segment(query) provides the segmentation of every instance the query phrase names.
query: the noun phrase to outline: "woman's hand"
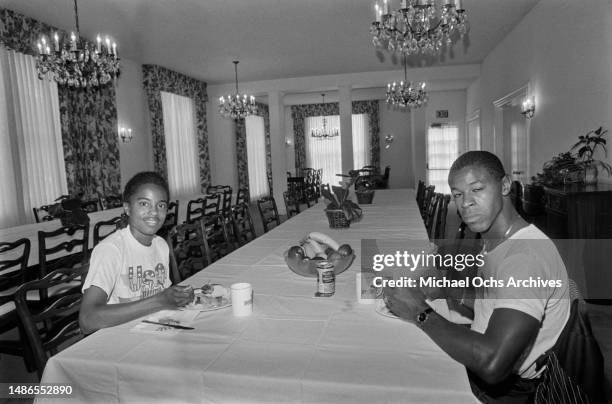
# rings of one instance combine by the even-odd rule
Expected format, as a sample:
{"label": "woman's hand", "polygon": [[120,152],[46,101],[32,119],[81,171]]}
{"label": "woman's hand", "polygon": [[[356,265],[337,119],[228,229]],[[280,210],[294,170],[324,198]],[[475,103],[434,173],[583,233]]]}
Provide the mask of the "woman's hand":
{"label": "woman's hand", "polygon": [[193,287],[189,285],[185,286],[178,285],[174,285],[161,292],[167,304],[172,307],[181,307],[186,305],[190,303],[194,300],[194,292]]}

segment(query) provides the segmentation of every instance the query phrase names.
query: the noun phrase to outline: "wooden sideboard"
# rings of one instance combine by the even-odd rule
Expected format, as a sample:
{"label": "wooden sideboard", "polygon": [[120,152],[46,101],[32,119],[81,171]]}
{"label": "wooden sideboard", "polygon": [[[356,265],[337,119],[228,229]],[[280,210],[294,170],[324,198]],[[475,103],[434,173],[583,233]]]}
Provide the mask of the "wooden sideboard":
{"label": "wooden sideboard", "polygon": [[545,187],[546,227],[546,233],[554,240],[565,261],[569,275],[576,281],[585,298],[608,303],[612,302],[612,266],[609,258],[612,251],[612,184],[585,185],[581,184],[569,184],[562,187],[554,188]]}

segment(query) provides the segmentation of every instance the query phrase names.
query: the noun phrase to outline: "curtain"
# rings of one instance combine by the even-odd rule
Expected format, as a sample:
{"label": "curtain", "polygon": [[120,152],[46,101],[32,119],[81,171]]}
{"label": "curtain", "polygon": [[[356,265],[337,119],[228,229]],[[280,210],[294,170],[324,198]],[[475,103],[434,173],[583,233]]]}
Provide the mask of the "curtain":
{"label": "curtain", "polygon": [[150,124],[153,143],[153,153],[154,169],[167,179],[168,167],[165,143],[165,136],[161,95],[161,90],[182,96],[191,98],[195,106],[195,125],[197,137],[197,146],[200,188],[200,192],[204,193],[211,181],[210,170],[210,164],[207,133],[206,108],[207,96],[206,83],[165,68],[155,65],[143,65],[143,84],[147,98],[148,107],[150,115]]}
{"label": "curtain", "polygon": [[[307,117],[304,122],[305,126],[306,166],[315,169],[322,169],[322,184],[326,184],[337,185],[341,178],[335,175],[342,173],[341,154],[341,135],[336,137],[328,138],[315,138],[309,135],[313,129],[322,129],[323,125],[323,116]],[[326,126],[329,130],[334,129],[339,129],[340,125],[339,115],[333,115],[324,117],[327,121]]]}
{"label": "curtain", "polygon": [[197,157],[197,139],[195,127],[195,106],[191,98],[161,91],[165,139],[165,145],[167,161],[168,185],[173,198],[198,194],[200,189],[199,182],[199,173]]}
{"label": "curtain", "polygon": [[369,116],[366,114],[352,114],[352,125],[353,137],[352,135],[354,169],[359,169],[366,165],[370,165],[371,159],[371,153],[370,144],[371,135],[369,129]]}
{"label": "curtain", "polygon": [[0,142],[0,166],[3,172],[0,181],[0,227],[7,227],[34,221],[32,208],[49,203],[67,192],[67,186],[61,131],[57,85],[52,82],[38,79],[35,64],[35,59],[31,56],[7,50],[0,46],[0,130],[2,134]]}
{"label": "curtain", "polygon": [[248,175],[250,200],[254,201],[270,194],[270,190],[268,183],[266,155],[266,142],[264,118],[260,116],[252,115],[245,117],[246,143],[248,166]]}
{"label": "curtain", "polygon": [[430,127],[427,136],[427,181],[429,185],[435,185],[436,192],[449,194],[450,190],[448,183],[448,176],[451,165],[458,156],[458,127],[455,125],[448,125],[443,125]]}

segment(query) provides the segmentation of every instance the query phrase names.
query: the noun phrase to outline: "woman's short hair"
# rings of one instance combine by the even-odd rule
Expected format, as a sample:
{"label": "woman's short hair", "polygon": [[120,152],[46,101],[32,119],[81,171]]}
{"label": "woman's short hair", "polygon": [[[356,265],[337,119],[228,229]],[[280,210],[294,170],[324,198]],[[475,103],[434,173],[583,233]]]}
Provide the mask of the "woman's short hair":
{"label": "woman's short hair", "polygon": [[502,163],[496,155],[487,151],[468,151],[457,158],[452,165],[449,172],[449,177],[458,171],[466,167],[475,166],[481,167],[487,170],[492,177],[500,181],[505,175],[505,170]]}
{"label": "woman's short hair", "polygon": [[141,186],[147,184],[154,184],[162,188],[166,193],[167,198],[169,199],[169,188],[167,183],[165,179],[159,174],[155,172],[148,171],[146,172],[141,172],[134,175],[127,183],[124,190],[123,195],[123,202],[129,202],[130,198],[134,195]]}

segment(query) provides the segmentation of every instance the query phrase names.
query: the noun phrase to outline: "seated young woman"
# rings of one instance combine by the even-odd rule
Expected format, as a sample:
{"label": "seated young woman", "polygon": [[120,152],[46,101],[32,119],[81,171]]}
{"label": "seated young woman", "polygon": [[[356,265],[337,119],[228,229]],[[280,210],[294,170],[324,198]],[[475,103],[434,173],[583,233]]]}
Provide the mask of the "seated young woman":
{"label": "seated young woman", "polygon": [[194,297],[193,289],[189,286],[171,285],[169,274],[169,248],[166,242],[156,234],[163,224],[166,216],[169,197],[168,183],[158,174],[153,172],[141,172],[132,177],[126,185],[123,195],[123,207],[128,219],[127,227],[116,231],[95,247],[92,253],[89,270],[83,286],[83,296],[79,317],[80,329],[87,334],[102,328],[118,325],[163,309],[173,309],[190,303]]}

